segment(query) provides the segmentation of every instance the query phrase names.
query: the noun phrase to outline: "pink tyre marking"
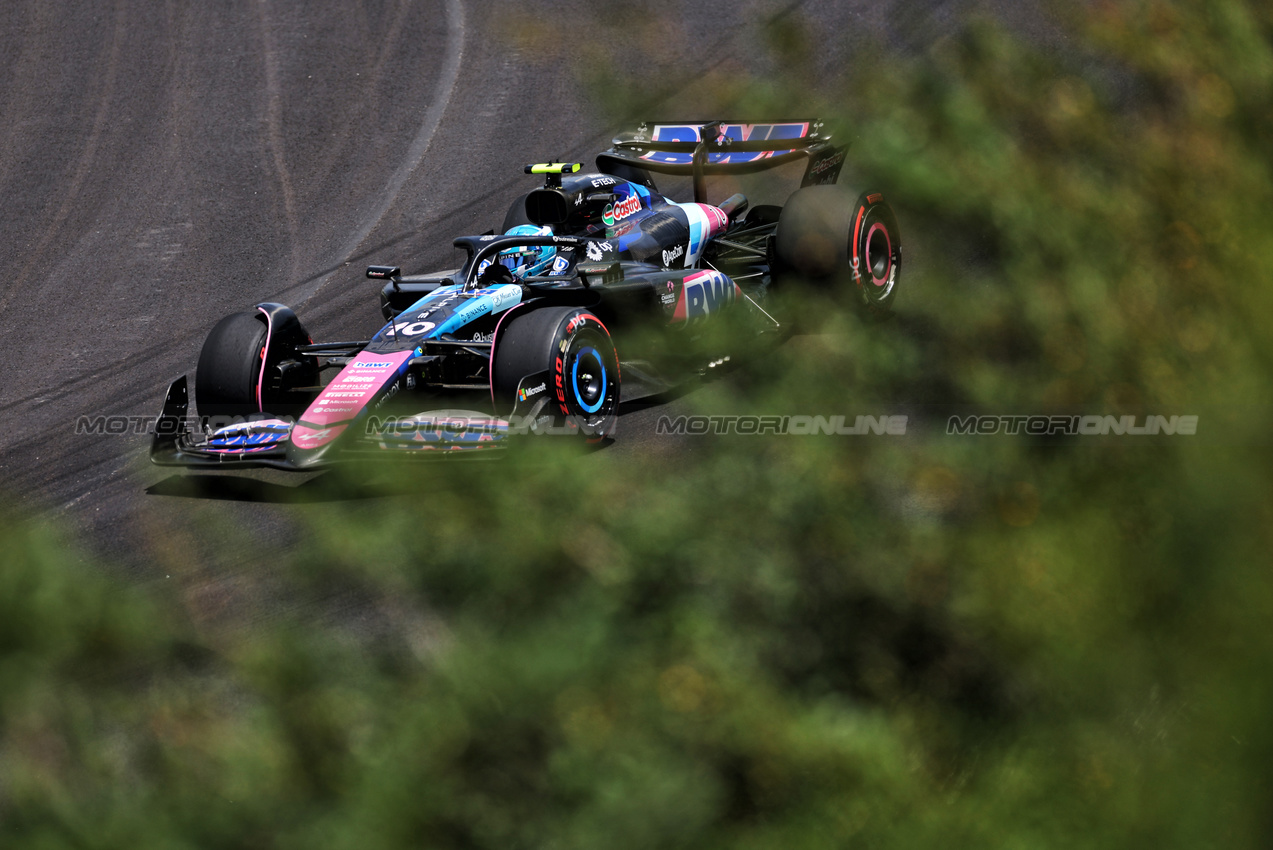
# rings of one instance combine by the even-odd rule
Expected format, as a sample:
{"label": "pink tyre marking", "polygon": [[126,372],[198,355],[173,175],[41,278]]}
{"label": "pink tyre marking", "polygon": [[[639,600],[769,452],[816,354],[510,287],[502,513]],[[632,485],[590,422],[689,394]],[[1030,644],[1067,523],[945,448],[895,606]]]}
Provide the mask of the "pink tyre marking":
{"label": "pink tyre marking", "polygon": [[[886,227],[880,223],[875,223],[868,232],[866,240],[866,260],[867,268],[872,270],[872,283],[877,286],[883,286],[887,283],[889,272],[891,268],[891,241]],[[886,244],[886,255],[888,260],[882,277],[874,277],[873,267],[870,250],[872,239],[877,230],[883,231]]]}
{"label": "pink tyre marking", "polygon": [[264,346],[260,355],[261,361],[256,392],[258,410],[264,412],[263,399],[263,387],[266,364],[268,357],[268,352],[272,334],[272,320],[270,314],[262,308],[257,309],[266,317],[267,332]]}

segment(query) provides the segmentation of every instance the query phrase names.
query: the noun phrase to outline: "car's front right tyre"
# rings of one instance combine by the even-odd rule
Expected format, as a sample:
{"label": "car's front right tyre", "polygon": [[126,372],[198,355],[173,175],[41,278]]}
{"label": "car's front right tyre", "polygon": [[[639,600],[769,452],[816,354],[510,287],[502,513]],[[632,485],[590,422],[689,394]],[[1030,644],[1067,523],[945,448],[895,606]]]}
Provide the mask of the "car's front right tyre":
{"label": "car's front right tyre", "polygon": [[548,402],[540,411],[550,415],[554,425],[567,427],[594,441],[612,436],[616,427],[620,392],[620,373],[616,349],[605,325],[587,309],[572,307],[541,307],[512,317],[496,339],[491,372],[492,392],[497,412],[508,413],[517,405],[519,386],[524,378],[546,372]]}
{"label": "car's front right tyre", "polygon": [[260,389],[267,324],[258,314],[242,312],[229,315],[218,322],[209,334],[200,353],[195,379],[195,398],[199,416],[206,418],[243,418],[263,411]]}
{"label": "car's front right tyre", "polygon": [[308,335],[303,326],[286,310],[292,324],[285,330],[272,332],[264,312],[233,313],[218,322],[210,332],[200,353],[195,380],[195,400],[199,415],[205,419],[242,419],[262,414],[298,417],[313,398],[319,375],[316,363],[297,354],[296,346],[308,341]]}

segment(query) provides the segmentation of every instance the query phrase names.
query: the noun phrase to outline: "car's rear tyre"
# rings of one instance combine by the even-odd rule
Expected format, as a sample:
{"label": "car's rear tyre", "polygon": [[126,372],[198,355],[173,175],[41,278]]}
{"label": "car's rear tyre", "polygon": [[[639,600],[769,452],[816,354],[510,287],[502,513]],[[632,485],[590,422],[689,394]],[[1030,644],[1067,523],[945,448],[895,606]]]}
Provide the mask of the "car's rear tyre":
{"label": "car's rear tyre", "polygon": [[896,296],[901,264],[901,238],[895,215],[880,193],[864,193],[856,198],[843,187],[828,185],[802,188],[792,195],[780,216],[774,239],[774,266],[781,277],[808,281],[820,285],[839,285],[845,287],[854,306],[868,314],[881,315],[889,311]]}
{"label": "car's rear tyre", "polygon": [[574,307],[544,307],[513,316],[496,340],[492,372],[492,393],[497,412],[507,414],[517,403],[519,385],[524,377],[546,372],[548,402],[539,413],[551,415],[554,424],[576,430],[591,441],[611,437],[615,429],[620,395],[620,377],[617,353],[608,331],[602,322],[588,310]]}
{"label": "car's rear tyre", "polygon": [[[267,349],[268,323],[264,313],[233,313],[218,322],[209,334],[200,353],[195,379],[195,401],[200,416],[217,420],[245,418],[264,413],[282,416],[299,416],[313,396],[313,392],[285,388],[279,374],[279,364],[293,357],[294,345],[276,335]],[[301,364],[288,363],[293,384],[309,385],[318,382],[317,370],[311,363]],[[297,322],[290,335],[308,338],[303,328]]]}

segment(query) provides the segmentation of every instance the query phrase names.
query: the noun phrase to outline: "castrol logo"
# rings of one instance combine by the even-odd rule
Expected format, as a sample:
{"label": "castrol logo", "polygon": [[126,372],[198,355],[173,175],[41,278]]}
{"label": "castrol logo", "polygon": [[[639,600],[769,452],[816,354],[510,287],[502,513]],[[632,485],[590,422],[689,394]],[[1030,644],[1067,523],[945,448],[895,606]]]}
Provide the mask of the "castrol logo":
{"label": "castrol logo", "polygon": [[642,209],[640,199],[636,197],[630,197],[616,204],[607,205],[603,214],[603,222],[608,226],[629,217]]}

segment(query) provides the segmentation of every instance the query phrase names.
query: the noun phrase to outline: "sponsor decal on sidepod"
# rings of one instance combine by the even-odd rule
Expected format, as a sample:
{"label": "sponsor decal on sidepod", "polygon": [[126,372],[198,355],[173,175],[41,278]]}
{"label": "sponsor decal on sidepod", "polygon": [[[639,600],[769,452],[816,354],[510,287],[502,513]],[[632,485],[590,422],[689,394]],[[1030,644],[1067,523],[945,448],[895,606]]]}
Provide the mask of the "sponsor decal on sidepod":
{"label": "sponsor decal on sidepod", "polygon": [[677,304],[671,321],[675,323],[704,318],[725,308],[736,300],[738,293],[737,285],[723,274],[715,271],[704,271],[685,278]]}
{"label": "sponsor decal on sidepod", "polygon": [[609,205],[605,208],[602,219],[605,225],[610,226],[640,211],[642,205],[639,197],[633,196],[615,204]]}

